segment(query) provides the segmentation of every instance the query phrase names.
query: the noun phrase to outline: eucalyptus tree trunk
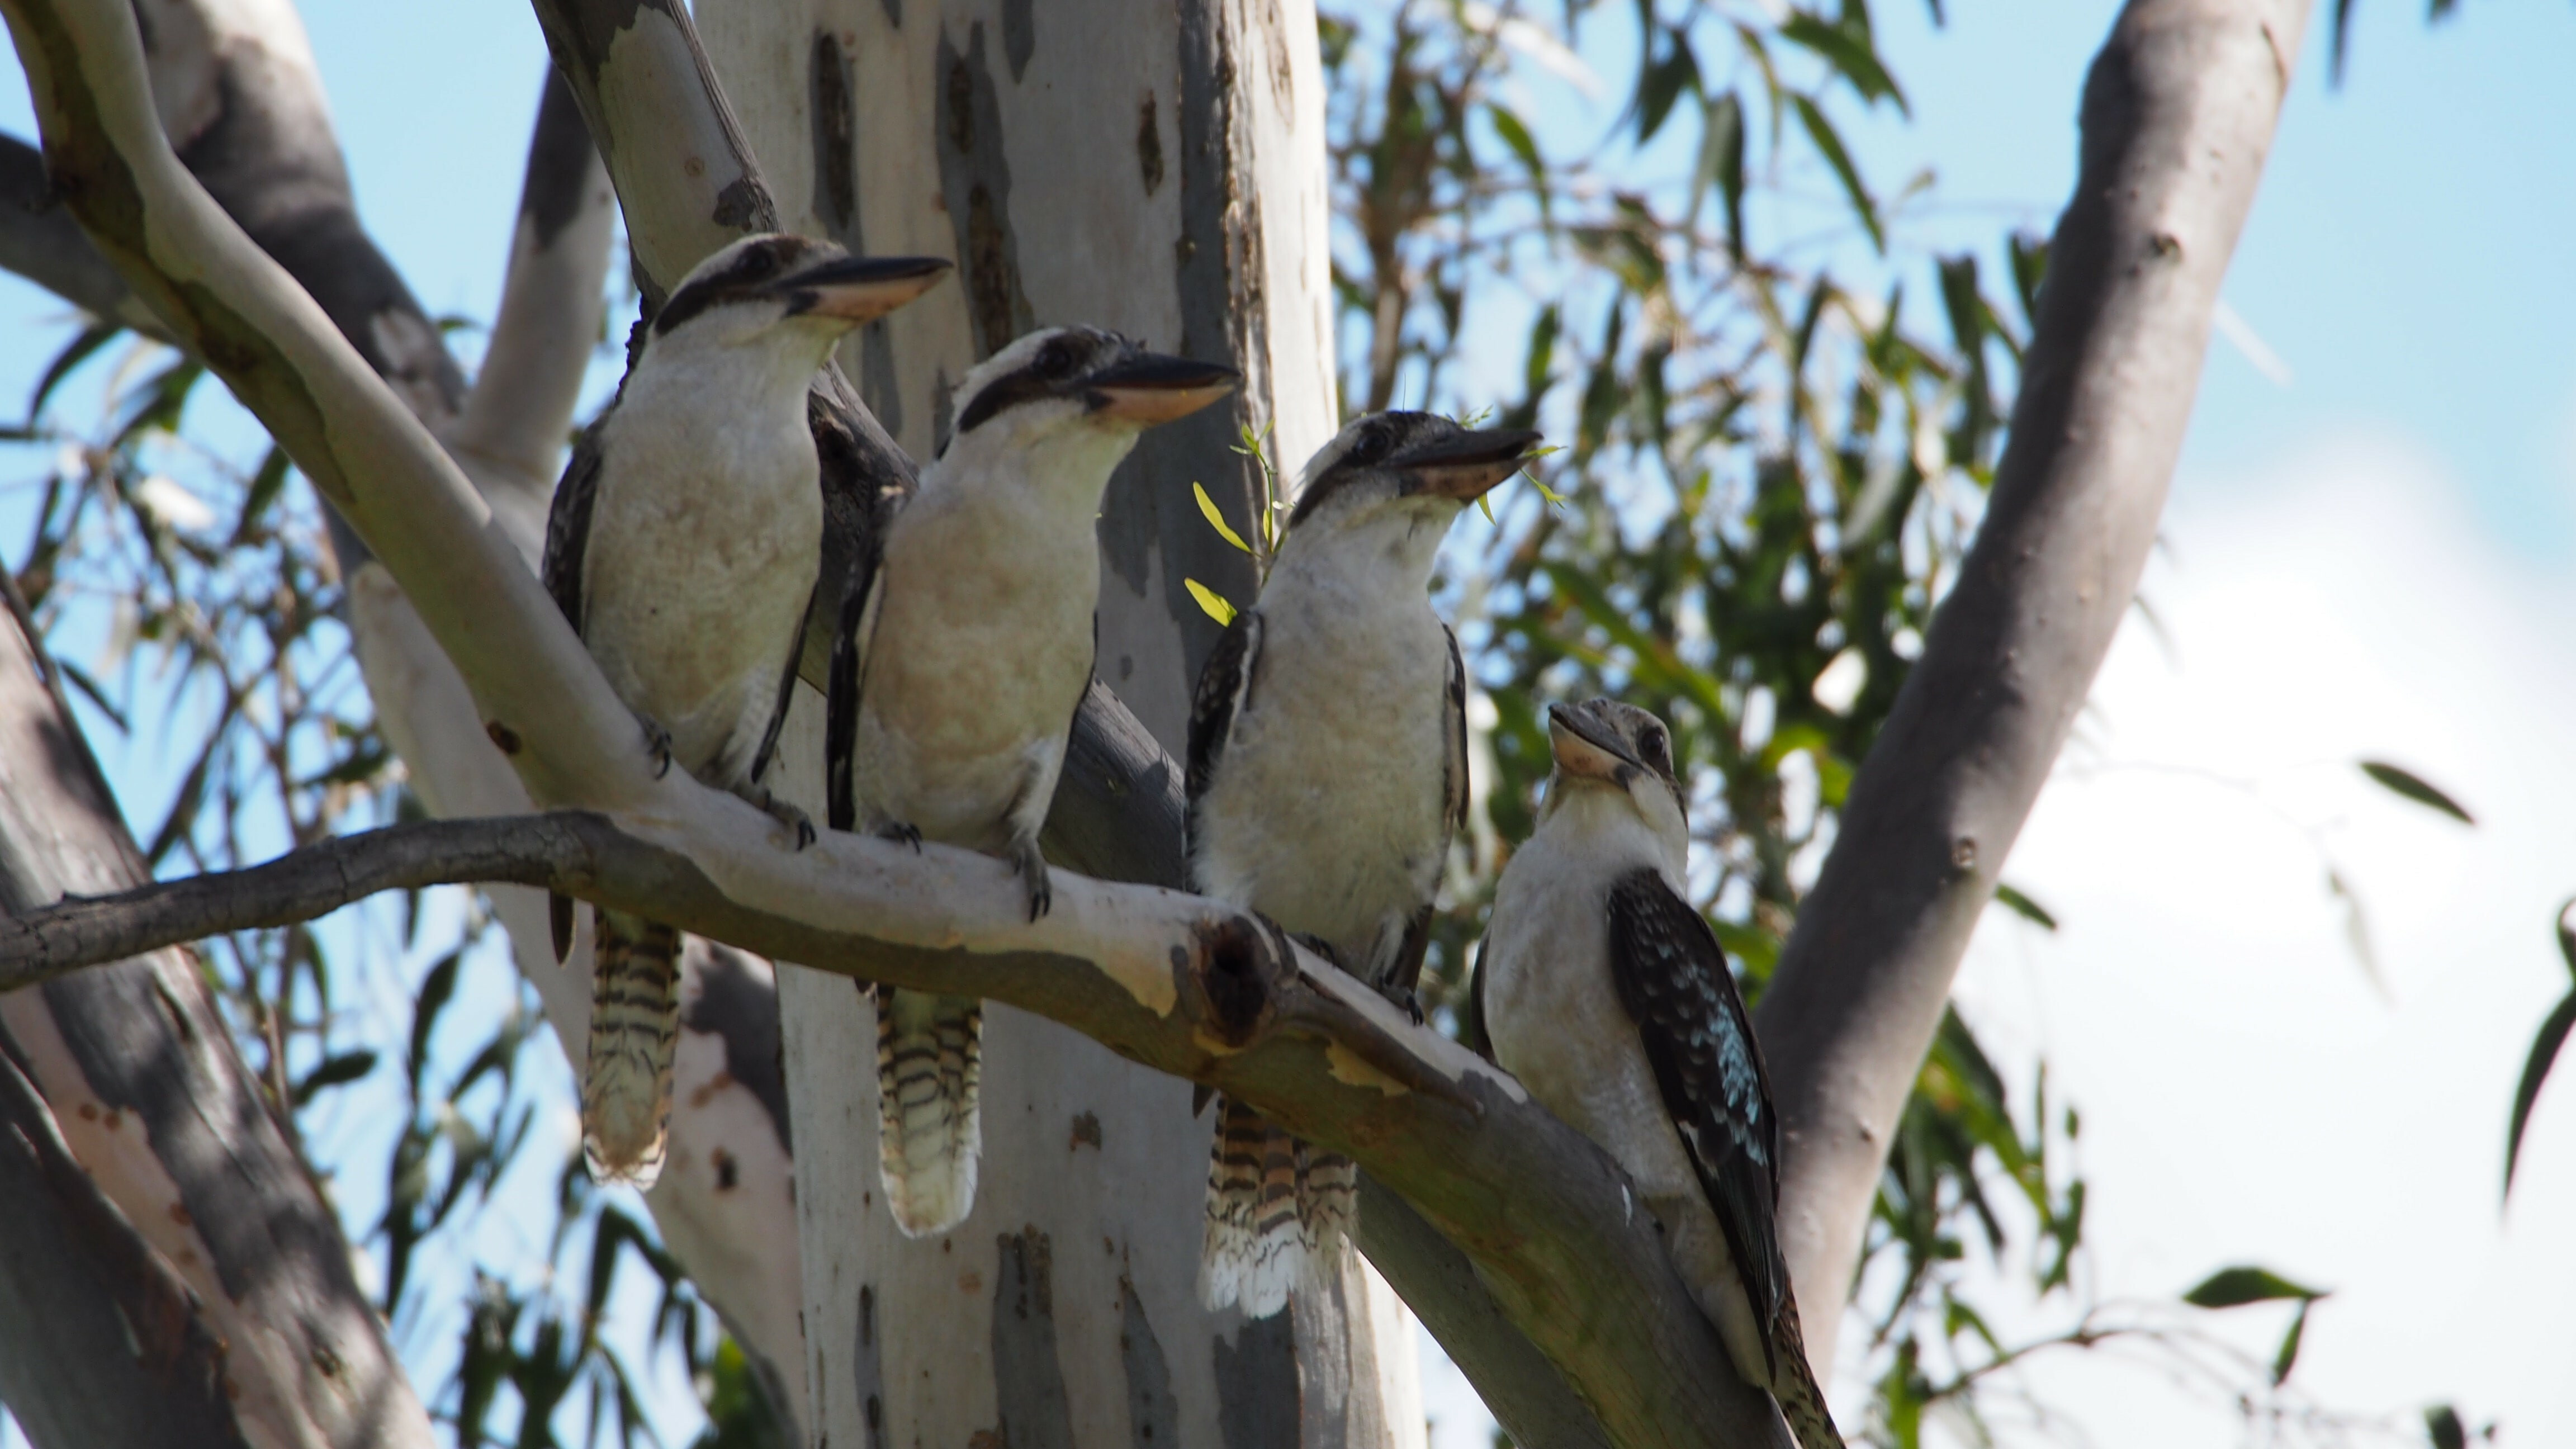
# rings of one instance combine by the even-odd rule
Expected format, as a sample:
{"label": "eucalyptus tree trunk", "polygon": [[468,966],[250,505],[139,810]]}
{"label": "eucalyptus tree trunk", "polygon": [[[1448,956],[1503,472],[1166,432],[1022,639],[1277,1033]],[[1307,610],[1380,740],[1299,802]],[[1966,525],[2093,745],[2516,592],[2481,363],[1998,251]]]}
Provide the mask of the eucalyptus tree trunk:
{"label": "eucalyptus tree trunk", "polygon": [[[1218,631],[1184,581],[1248,602],[1255,570],[1201,518],[1190,488],[1198,482],[1246,537],[1260,495],[1258,464],[1234,451],[1248,428],[1279,458],[1299,463],[1334,430],[1322,82],[1311,8],[1136,0],[1073,9],[969,0],[701,0],[697,23],[788,229],[832,237],[858,252],[945,255],[958,261],[957,283],[863,331],[842,357],[867,403],[911,454],[926,459],[946,434],[950,395],[966,368],[1032,327],[1085,321],[1245,373],[1235,403],[1148,434],[1109,487],[1100,526],[1099,674],[1175,758],[1182,754],[1195,672]],[[1004,1007],[987,1008],[982,1096],[985,1161],[974,1213],[949,1235],[907,1241],[880,1203],[872,1012],[846,981],[789,967],[780,986],[797,1162],[813,1433],[836,1444],[910,1443],[1312,1445],[1418,1444],[1423,1436],[1410,1316],[1352,1253],[1332,1291],[1262,1324],[1202,1309],[1195,1291],[1210,1125],[1192,1117],[1190,1086],[1123,1060],[1066,1028]]]}

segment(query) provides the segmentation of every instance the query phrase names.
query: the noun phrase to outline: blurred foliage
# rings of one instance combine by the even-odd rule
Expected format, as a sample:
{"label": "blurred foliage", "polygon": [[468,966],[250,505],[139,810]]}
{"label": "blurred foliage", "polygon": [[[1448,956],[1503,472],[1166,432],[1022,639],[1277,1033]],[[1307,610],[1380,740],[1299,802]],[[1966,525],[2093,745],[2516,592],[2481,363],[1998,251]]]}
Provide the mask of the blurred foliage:
{"label": "blurred foliage", "polygon": [[[2572,990],[2545,1016],[2534,1037],[2515,1095],[2509,1122],[2505,1191],[2510,1194],[2529,1116],[2572,1027],[2576,1027],[2576,988]],[[2576,898],[2563,904],[2555,922],[2559,952],[2571,975],[2576,975]]]}
{"label": "blurred foliage", "polygon": [[[1836,818],[1982,514],[2047,259],[2041,237],[2001,234],[1987,254],[1915,252],[1905,229],[1919,183],[1885,192],[1862,169],[1844,130],[1866,112],[1908,113],[1904,87],[1878,50],[1867,0],[1765,8],[1691,0],[1493,5],[1424,3],[1323,15],[1344,414],[1413,405],[1542,429],[1564,448],[1533,471],[1541,486],[1499,495],[1488,527],[1463,527],[1443,585],[1476,680],[1478,822],[1449,885],[1458,910],[1440,923],[1423,994],[1453,1028],[1506,843],[1526,836],[1550,762],[1544,703],[1611,693],[1665,717],[1691,794],[1692,887],[1757,1000],[1833,836]],[[1856,1289],[1875,1401],[1848,1433],[1911,1447],[1937,1417],[1954,1437],[1988,1442],[2002,1399],[2045,1427],[2054,1417],[2002,1376],[2036,1351],[2116,1345],[2140,1350],[2243,1410],[2250,1431],[2336,1439],[2364,1425],[2299,1404],[2285,1389],[2312,1293],[2268,1363],[2229,1350],[2181,1305],[2100,1305],[2082,1268],[2087,1201],[2074,1106],[2051,1101],[2045,1064],[2017,1097],[1957,1011],[1947,1013],[1892,1144]],[[1539,88],[1570,86],[1625,100],[1606,132],[1573,137]],[[2007,1342],[1988,1322],[2007,1294],[2067,1324],[2032,1341]],[[2371,778],[2430,807],[2467,815],[2418,776],[2374,762]],[[2057,929],[2044,905],[2007,885],[1999,901],[2036,927]],[[1630,71],[1597,76],[1584,54],[1628,54]],[[1603,27],[1623,44],[1584,46]]]}

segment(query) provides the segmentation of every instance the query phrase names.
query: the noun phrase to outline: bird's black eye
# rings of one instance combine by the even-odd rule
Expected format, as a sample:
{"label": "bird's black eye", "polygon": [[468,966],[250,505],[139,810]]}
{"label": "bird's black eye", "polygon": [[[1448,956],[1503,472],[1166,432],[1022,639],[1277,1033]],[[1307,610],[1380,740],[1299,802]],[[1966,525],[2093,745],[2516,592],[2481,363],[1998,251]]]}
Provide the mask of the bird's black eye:
{"label": "bird's black eye", "polygon": [[1049,342],[1041,349],[1034,363],[1034,370],[1046,376],[1062,376],[1073,370],[1076,360],[1072,349],[1062,338]]}
{"label": "bird's black eye", "polygon": [[1641,760],[1650,767],[1667,776],[1673,774],[1673,764],[1668,739],[1664,730],[1651,727],[1640,736],[1639,747]]}
{"label": "bird's black eye", "polygon": [[1385,458],[1392,447],[1389,432],[1384,427],[1372,426],[1363,430],[1353,444],[1348,455],[1348,461],[1362,465],[1372,465]]}

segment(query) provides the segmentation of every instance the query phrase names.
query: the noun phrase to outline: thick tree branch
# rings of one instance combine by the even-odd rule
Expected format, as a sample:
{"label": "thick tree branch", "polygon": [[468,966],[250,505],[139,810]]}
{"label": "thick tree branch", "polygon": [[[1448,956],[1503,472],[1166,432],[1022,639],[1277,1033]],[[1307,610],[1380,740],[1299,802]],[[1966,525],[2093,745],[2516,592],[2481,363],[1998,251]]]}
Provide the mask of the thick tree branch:
{"label": "thick tree branch", "polygon": [[1660,1234],[1611,1160],[1487,1063],[1402,1015],[1338,969],[1305,955],[1272,925],[1219,904],[1165,890],[1060,876],[1053,912],[1033,924],[1022,920],[1009,868],[977,853],[834,834],[799,854],[766,840],[765,820],[745,809],[713,824],[714,841],[587,812],[408,825],[335,840],[251,870],[151,885],[107,899],[71,901],[0,926],[0,983],[55,975],[142,945],[234,926],[301,918],[360,897],[368,888],[494,878],[547,886],[772,956],[900,987],[999,1000],[1073,1026],[1136,1061],[1223,1088],[1311,1140],[1349,1152],[1460,1250],[1505,1317],[1576,1383],[1612,1443],[1753,1444],[1776,1430],[1768,1401],[1741,1384],[1667,1259]]}
{"label": "thick tree branch", "polygon": [[2126,612],[2147,558],[2197,387],[2219,286],[2256,190],[2309,7],[2305,0],[2131,0],[2092,69],[2083,100],[2081,172],[2054,241],[2006,450],[1976,542],[1850,795],[1832,852],[1800,915],[1757,1019],[1788,1136],[1781,1230],[1815,1354],[1827,1363],[1888,1146],[1937,1025],[1968,938]]}

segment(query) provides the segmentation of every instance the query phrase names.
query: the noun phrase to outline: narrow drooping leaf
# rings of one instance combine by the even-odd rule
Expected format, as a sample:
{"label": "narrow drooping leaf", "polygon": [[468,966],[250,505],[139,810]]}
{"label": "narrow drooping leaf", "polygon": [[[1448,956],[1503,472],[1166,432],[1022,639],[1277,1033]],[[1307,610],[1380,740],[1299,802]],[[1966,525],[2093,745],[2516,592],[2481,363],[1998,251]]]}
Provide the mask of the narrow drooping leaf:
{"label": "narrow drooping leaf", "polygon": [[1791,100],[1808,135],[1841,183],[1857,217],[1878,252],[1883,255],[1886,250],[1886,237],[1876,207],[1838,133],[1816,104],[1804,95],[1792,94]]}
{"label": "narrow drooping leaf", "polygon": [[2529,1116],[2549,1073],[2576,1020],[2576,993],[2562,999],[2545,1019],[2535,1036],[2516,1092],[2510,1120],[2505,1192],[2509,1196],[2518,1166],[2518,1160]]}
{"label": "narrow drooping leaf", "polygon": [[2183,1301],[2193,1306],[2208,1309],[2220,1309],[2267,1301],[2310,1300],[2327,1296],[2327,1291],[2306,1287],[2259,1266],[2241,1265],[2219,1270],[2184,1294]]}
{"label": "narrow drooping leaf", "polygon": [[2384,761],[2367,760],[2360,762],[2360,769],[2372,780],[2394,793],[2470,825],[2477,823],[2469,812],[2449,795],[2410,771]]}
{"label": "narrow drooping leaf", "polygon": [[2302,1299],[2277,1349],[2271,1371],[2271,1381],[2277,1387],[2285,1382],[2296,1362],[2313,1299]]}
{"label": "narrow drooping leaf", "polygon": [[1819,55],[1866,100],[1892,99],[1899,111],[1910,117],[1910,107],[1862,30],[1828,23],[1813,13],[1796,12],[1780,27],[1780,36]]}

